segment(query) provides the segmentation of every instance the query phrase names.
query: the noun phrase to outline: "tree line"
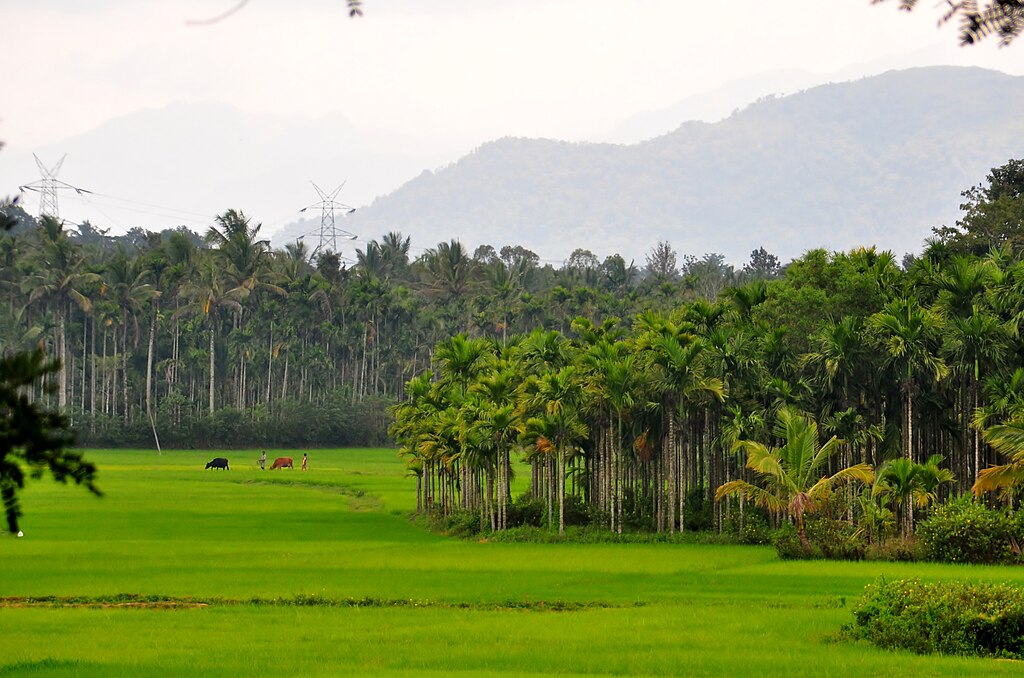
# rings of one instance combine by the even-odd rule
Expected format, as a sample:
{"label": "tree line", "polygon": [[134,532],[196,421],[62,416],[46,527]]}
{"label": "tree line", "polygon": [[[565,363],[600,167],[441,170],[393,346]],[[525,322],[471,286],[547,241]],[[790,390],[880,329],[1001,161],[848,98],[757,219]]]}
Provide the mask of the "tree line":
{"label": "tree line", "polygon": [[[748,499],[769,510],[776,522],[788,514],[802,533],[803,515],[828,505],[869,532],[896,525],[905,537],[912,534],[916,514],[951,494],[1011,489],[1024,477],[1016,448],[1024,438],[1024,339],[1024,266],[1019,245],[1024,221],[1024,162],[1014,160],[990,172],[986,182],[964,192],[964,217],[953,227],[937,228],[921,254],[898,263],[892,254],[868,247],[846,252],[811,251],[788,264],[780,278],[740,281],[704,298],[679,299],[624,318],[606,312],[579,317],[568,326],[499,338],[458,334],[437,344],[430,369],[409,381],[392,430],[418,482],[419,509],[448,515],[459,510],[478,512],[484,529],[506,529],[514,458],[521,456],[531,464],[530,495],[546,502],[548,524],[564,530],[567,511],[581,506],[591,520],[619,532],[630,526],[669,532],[742,522]],[[662,243],[647,259],[651,279],[672,254]],[[668,277],[648,289],[671,296],[679,284]]]}
{"label": "tree line", "polygon": [[275,250],[261,235],[261,226],[239,210],[224,211],[202,235],[183,227],[155,234],[138,228],[116,238],[87,222],[73,227],[47,216],[36,219],[11,203],[0,208],[16,227],[0,237],[0,347],[4,355],[40,345],[61,363],[50,390],[39,383],[34,396],[69,416],[82,444],[192,446],[381,444],[387,440],[387,406],[405,398],[406,381],[430,365],[435,344],[458,332],[504,341],[539,327],[566,331],[575,317],[629,316],[643,308],[668,308],[679,300],[713,296],[733,282],[778,274],[779,260],[761,248],[740,271],[727,264],[721,255],[687,256],[679,263],[667,242],[658,245],[643,268],[615,254],[602,259],[581,247],[557,267],[522,246],[481,246],[471,254],[458,241],[442,242],[414,257],[410,238],[394,231],[357,249],[355,262],[327,250],[314,253],[300,241]]}

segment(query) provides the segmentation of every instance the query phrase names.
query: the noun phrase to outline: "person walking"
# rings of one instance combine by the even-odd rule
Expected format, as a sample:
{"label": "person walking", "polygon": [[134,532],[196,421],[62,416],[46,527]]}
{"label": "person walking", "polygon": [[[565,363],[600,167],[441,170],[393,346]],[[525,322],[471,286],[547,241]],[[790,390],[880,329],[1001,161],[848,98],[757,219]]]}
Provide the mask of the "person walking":
{"label": "person walking", "polygon": [[266,450],[262,450],[261,455],[259,459],[259,465],[261,470],[265,470],[265,465],[267,457]]}
{"label": "person walking", "polygon": [[301,470],[306,472],[307,468],[307,455],[305,452],[301,463]]}

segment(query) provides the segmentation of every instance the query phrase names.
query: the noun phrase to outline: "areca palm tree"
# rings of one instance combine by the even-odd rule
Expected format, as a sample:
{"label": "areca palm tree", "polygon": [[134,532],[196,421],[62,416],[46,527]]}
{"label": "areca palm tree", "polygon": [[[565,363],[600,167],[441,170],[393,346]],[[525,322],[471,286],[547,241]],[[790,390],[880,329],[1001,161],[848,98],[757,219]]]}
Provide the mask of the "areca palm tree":
{"label": "areca palm tree", "polygon": [[687,487],[686,452],[680,453],[676,434],[681,428],[680,423],[685,417],[685,411],[698,402],[709,399],[725,402],[726,390],[721,378],[705,376],[700,359],[707,345],[701,339],[691,336],[682,337],[668,328],[668,332],[656,336],[649,342],[650,360],[654,367],[654,385],[656,392],[661,394],[662,409],[666,425],[666,444],[664,452],[664,463],[667,473],[667,521],[670,534],[675,531],[677,525],[680,532],[684,531],[684,510]]}
{"label": "areca palm tree", "polygon": [[941,323],[938,316],[922,306],[911,296],[889,302],[881,312],[874,314],[870,321],[878,335],[887,355],[887,362],[899,371],[905,408],[904,449],[907,458],[913,460],[914,395],[921,381],[938,382],[949,373],[949,368],[939,354]]}
{"label": "areca palm tree", "polygon": [[939,501],[939,494],[942,486],[956,482],[954,474],[948,468],[942,468],[941,464],[945,458],[940,454],[933,454],[923,463],[919,465],[920,469],[918,476],[918,487],[915,493],[915,503],[918,508],[925,509]]}
{"label": "areca palm tree", "polygon": [[913,516],[914,495],[919,486],[918,478],[921,472],[921,466],[906,458],[891,459],[879,469],[879,479],[884,485],[884,489],[890,494],[895,497],[900,508],[898,520],[904,540],[908,539],[913,532],[914,514]]}
{"label": "areca palm tree", "polygon": [[840,321],[829,320],[819,330],[809,337],[811,351],[801,357],[801,363],[812,368],[815,380],[833,399],[840,409],[844,409],[851,397],[850,386],[864,365],[867,349],[864,343],[863,330],[859,319],[852,316],[844,316]]}
{"label": "areca palm tree", "polygon": [[1001,370],[1012,345],[1011,331],[993,314],[975,305],[970,310],[970,315],[954,315],[950,320],[944,348],[960,387],[962,417],[961,428],[964,449],[973,449],[972,473],[967,476],[972,480],[976,479],[981,466],[981,447],[977,429],[971,430],[969,412],[975,412],[983,406],[981,385],[984,377],[993,372]]}
{"label": "areca palm tree", "polygon": [[716,492],[716,502],[729,495],[742,495],[767,510],[787,514],[793,519],[801,543],[806,552],[810,552],[810,546],[805,527],[805,515],[819,509],[837,487],[848,482],[871,483],[874,473],[868,464],[859,464],[841,469],[830,476],[824,473],[827,463],[840,449],[840,439],[834,436],[819,447],[817,424],[802,414],[788,409],[782,409],[776,419],[775,434],[786,442],[782,447],[773,448],[756,441],[742,440],[735,444],[747,453],[747,467],[757,475],[761,484],[753,484],[743,480],[734,480],[721,485]]}
{"label": "areca palm tree", "polygon": [[528,418],[524,424],[522,438],[523,442],[530,444],[540,453],[551,456],[555,462],[554,491],[558,499],[559,534],[564,534],[566,464],[570,456],[576,452],[579,446],[588,436],[588,430],[581,417],[581,408],[583,400],[583,388],[576,368],[570,366],[529,379],[524,386],[524,393],[527,405],[539,414]]}

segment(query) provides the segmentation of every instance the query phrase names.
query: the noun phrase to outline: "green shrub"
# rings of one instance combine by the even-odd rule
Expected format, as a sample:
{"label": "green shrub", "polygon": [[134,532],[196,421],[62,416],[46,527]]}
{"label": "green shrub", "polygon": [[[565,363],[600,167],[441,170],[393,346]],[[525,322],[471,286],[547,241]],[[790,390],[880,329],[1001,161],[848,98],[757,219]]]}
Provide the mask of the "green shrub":
{"label": "green shrub", "polygon": [[784,560],[815,559],[823,558],[821,551],[812,544],[810,553],[805,550],[799,539],[796,528],[788,523],[784,523],[782,527],[773,533],[771,542],[780,558]]}
{"label": "green shrub", "polygon": [[685,529],[689,531],[699,531],[712,529],[714,524],[713,515],[713,502],[708,500],[703,486],[697,486],[690,489],[686,497],[684,507],[684,521]]}
{"label": "green shrub", "polygon": [[875,544],[871,544],[866,547],[864,556],[865,560],[881,561],[914,562],[926,560],[926,554],[923,546],[918,539],[910,539],[905,541],[899,538],[892,538]]}
{"label": "green shrub", "polygon": [[530,493],[524,493],[514,498],[508,509],[507,522],[510,528],[522,526],[540,527],[547,524],[547,508],[544,500],[534,499]]}
{"label": "green shrub", "polygon": [[816,515],[805,517],[806,534],[811,547],[809,554],[800,542],[795,526],[786,524],[772,535],[772,542],[781,559],[813,559],[824,558],[836,560],[862,560],[865,556],[866,544],[856,528],[845,521]]}
{"label": "green shrub", "polygon": [[764,511],[759,509],[752,509],[748,506],[741,524],[738,513],[734,513],[725,520],[723,532],[733,536],[738,543],[754,545],[765,545],[773,543],[774,532]]}
{"label": "green shrub", "polygon": [[479,511],[457,511],[448,516],[444,522],[444,529],[445,533],[451,536],[464,538],[477,535],[480,531],[480,525],[481,517]]}
{"label": "green shrub", "polygon": [[1005,585],[977,584],[959,582],[923,584],[918,580],[880,581],[866,587],[863,596],[853,608],[854,623],[844,630],[850,637],[866,640],[880,647],[906,649],[919,653],[936,653],[1014,658],[1024,658],[1024,590]]}
{"label": "green shrub", "polygon": [[932,516],[917,525],[916,534],[921,541],[928,559],[942,562],[959,563],[997,563],[1014,561],[1013,545],[1022,543],[1019,523],[1005,512],[987,508],[964,496],[937,508]]}

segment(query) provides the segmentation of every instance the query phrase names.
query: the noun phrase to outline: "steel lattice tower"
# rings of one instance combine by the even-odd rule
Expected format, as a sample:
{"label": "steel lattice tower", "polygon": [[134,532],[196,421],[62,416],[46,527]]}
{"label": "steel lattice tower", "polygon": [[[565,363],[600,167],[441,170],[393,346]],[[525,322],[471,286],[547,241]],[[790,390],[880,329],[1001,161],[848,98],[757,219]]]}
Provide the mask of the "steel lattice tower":
{"label": "steel lattice tower", "polygon": [[344,182],[333,191],[328,194],[313,182],[311,182],[321,201],[299,211],[319,207],[321,211],[321,219],[318,244],[310,256],[313,257],[322,250],[337,252],[337,241],[339,234],[344,238],[351,240],[356,238],[355,234],[336,227],[335,211],[341,211],[345,214],[350,214],[356,211],[353,207],[339,202],[335,199],[344,186]]}
{"label": "steel lattice tower", "polygon": [[57,179],[58,174],[67,155],[61,158],[52,168],[48,169],[38,157],[33,154],[36,163],[41,175],[41,179],[21,187],[21,190],[35,191],[40,193],[40,201],[39,216],[49,216],[59,220],[59,209],[57,195],[57,190],[61,188],[75,188]]}

